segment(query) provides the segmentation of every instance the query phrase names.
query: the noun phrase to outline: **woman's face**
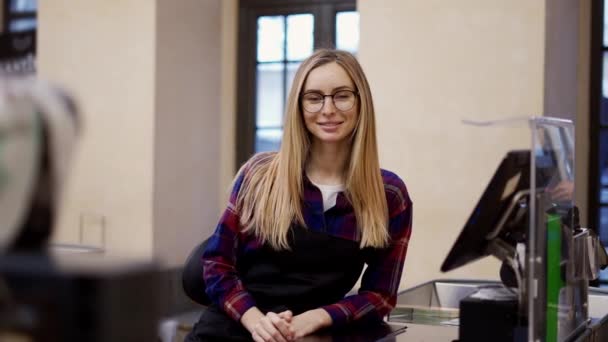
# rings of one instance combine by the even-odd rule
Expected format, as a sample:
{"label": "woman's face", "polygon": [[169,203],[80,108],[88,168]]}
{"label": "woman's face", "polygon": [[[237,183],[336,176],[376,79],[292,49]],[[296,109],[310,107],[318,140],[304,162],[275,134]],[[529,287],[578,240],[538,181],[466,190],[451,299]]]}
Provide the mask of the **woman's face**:
{"label": "woman's face", "polygon": [[[358,118],[359,104],[354,83],[344,69],[336,63],[332,62],[318,67],[310,71],[304,85],[300,100],[305,124],[307,129],[311,134],[313,142],[331,144],[342,142],[349,138],[355,128]],[[327,95],[333,95],[333,102],[332,97]]]}

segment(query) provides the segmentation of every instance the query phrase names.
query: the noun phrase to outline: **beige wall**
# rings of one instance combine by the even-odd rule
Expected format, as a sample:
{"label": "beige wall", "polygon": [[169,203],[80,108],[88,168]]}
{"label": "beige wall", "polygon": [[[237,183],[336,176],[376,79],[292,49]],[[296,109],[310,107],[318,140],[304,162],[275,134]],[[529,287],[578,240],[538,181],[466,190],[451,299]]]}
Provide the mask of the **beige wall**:
{"label": "beige wall", "polygon": [[222,210],[227,204],[231,182],[235,174],[236,145],[235,143],[236,135],[236,87],[238,22],[238,0],[222,0],[222,30],[221,49],[222,53],[221,84],[221,94],[220,161],[220,190],[219,206]]}
{"label": "beige wall", "polygon": [[[106,226],[105,244],[111,253],[130,256],[152,256],[152,203],[154,140],[155,54],[156,49],[155,30],[156,3],[146,0],[127,0],[118,2],[102,0],[85,1],[55,0],[39,2],[38,66],[40,75],[63,85],[74,93],[82,109],[84,129],[67,189],[54,240],[60,242],[101,244],[100,226]],[[87,222],[81,235],[79,230],[82,218]]]}
{"label": "beige wall", "polygon": [[222,113],[230,110],[228,101],[222,100],[222,90],[231,88],[221,78],[230,69],[222,66],[222,55],[227,48],[222,45],[222,6],[236,3],[217,0],[192,0],[170,1],[127,0],[118,2],[99,0],[75,3],[65,0],[39,3],[39,70],[42,77],[56,81],[72,91],[81,105],[85,125],[54,237],[54,242],[86,244],[104,247],[110,255],[159,259],[169,265],[180,265],[193,246],[210,234],[218,219],[222,170],[231,167],[228,162],[221,163],[226,147],[220,147],[220,135],[234,123],[222,118]]}
{"label": "beige wall", "polygon": [[369,78],[375,100],[381,161],[383,166],[396,172],[405,180],[414,202],[414,226],[401,288],[408,287],[421,282],[442,277],[493,278],[498,277],[498,262],[488,258],[447,274],[439,273],[440,265],[494,171],[505,149],[509,147],[526,147],[528,137],[525,129],[482,129],[461,124],[462,119],[497,119],[543,113],[545,8],[543,2],[522,0],[512,1],[471,0],[452,2],[438,0],[420,1],[386,0],[380,2],[358,1],[361,29],[360,58]]}
{"label": "beige wall", "polygon": [[220,139],[222,117],[220,108],[222,103],[221,90],[221,2],[217,0],[191,0],[169,1],[159,0],[157,4],[156,31],[156,75],[154,161],[154,194],[153,227],[155,256],[171,265],[181,265],[192,248],[212,232],[218,218],[218,199],[221,148]]}
{"label": "beige wall", "polygon": [[590,28],[591,16],[591,0],[579,0],[578,27],[577,66],[577,90],[576,113],[576,160],[576,164],[575,201],[580,209],[581,223],[584,227],[589,225],[588,216],[588,187],[589,165],[589,121],[590,117],[589,110],[589,87],[591,36]]}

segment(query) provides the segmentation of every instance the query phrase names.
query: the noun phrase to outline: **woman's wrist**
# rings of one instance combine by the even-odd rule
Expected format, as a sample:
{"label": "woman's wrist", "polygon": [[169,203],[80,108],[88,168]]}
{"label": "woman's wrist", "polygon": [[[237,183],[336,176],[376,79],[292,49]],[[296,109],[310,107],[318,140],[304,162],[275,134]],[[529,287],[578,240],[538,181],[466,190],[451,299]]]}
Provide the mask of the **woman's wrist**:
{"label": "woman's wrist", "polygon": [[243,326],[251,333],[253,332],[255,324],[265,315],[255,306],[247,310],[242,316],[240,321]]}
{"label": "woman's wrist", "polygon": [[331,317],[327,311],[321,308],[320,308],[313,310],[315,313],[315,315],[318,319],[319,324],[320,328],[324,328],[329,327],[332,325],[333,321]]}

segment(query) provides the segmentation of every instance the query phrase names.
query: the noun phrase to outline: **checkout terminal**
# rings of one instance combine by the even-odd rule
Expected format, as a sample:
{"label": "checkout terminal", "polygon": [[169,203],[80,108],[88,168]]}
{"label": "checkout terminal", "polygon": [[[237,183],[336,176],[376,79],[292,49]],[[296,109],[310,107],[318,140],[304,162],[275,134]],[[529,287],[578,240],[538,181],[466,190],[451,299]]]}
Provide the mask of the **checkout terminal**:
{"label": "checkout terminal", "polygon": [[[525,292],[522,256],[524,252],[528,230],[530,199],[530,150],[517,150],[508,152],[500,164],[441,267],[441,271],[446,272],[486,256],[495,255],[503,262],[500,272],[502,283],[480,288],[475,292],[460,301],[459,336],[462,341],[480,341],[491,338],[501,341],[527,341],[527,316],[523,299]],[[549,183],[555,180],[555,160],[550,150],[536,157],[538,168],[536,183],[539,188],[550,188]],[[562,223],[567,225],[574,220],[575,208],[566,204],[552,206],[548,212],[559,211],[564,212],[559,216],[569,218]],[[560,262],[558,273],[559,281],[565,281],[566,265]],[[564,243],[556,253],[561,254],[561,248],[568,248]],[[574,227],[567,226],[563,228],[574,230]]]}
{"label": "checkout terminal", "polygon": [[[500,271],[501,282],[470,281],[463,284],[447,299],[443,298],[449,290],[449,284],[459,283],[452,281],[432,282],[432,291],[427,284],[405,291],[399,295],[397,308],[389,315],[386,326],[376,332],[376,336],[368,334],[365,340],[390,341],[528,341],[529,317],[527,313],[526,271],[524,256],[528,239],[528,227],[530,216],[530,184],[531,150],[513,150],[506,153],[462,230],[442,264],[441,271],[446,272],[492,254],[503,261]],[[552,261],[557,263],[547,281],[554,282],[552,286],[564,288],[568,278],[569,264],[560,256],[567,255],[571,247],[570,242],[562,238],[562,232],[574,236],[582,230],[577,223],[577,215],[575,207],[565,202],[553,202],[543,210],[548,217],[556,218],[547,220],[550,237],[547,245]],[[535,175],[536,189],[550,189],[561,177],[557,175],[556,153],[549,149],[535,155],[536,170]],[[582,294],[574,291],[576,296],[574,314],[582,322],[583,301]],[[555,300],[553,313],[558,315],[560,296],[566,296],[557,288],[556,298],[543,298],[544,301]],[[451,302],[451,310],[440,310],[433,312],[432,307]],[[540,341],[560,341],[556,335]],[[425,300],[435,302],[424,308]],[[310,337],[309,341],[319,341],[318,337]],[[537,195],[545,193],[537,190]],[[365,336],[358,332],[357,337]],[[547,333],[546,326],[542,333]]]}
{"label": "checkout terminal", "polygon": [[[499,281],[463,280],[434,280],[399,293],[396,309],[388,316],[388,322],[400,322],[408,326],[428,325],[450,331],[450,339],[434,339],[432,334],[427,336],[427,341],[457,340],[462,341],[608,341],[608,309],[605,304],[600,317],[590,317],[591,309],[600,290],[589,288],[589,281],[597,278],[599,270],[605,268],[608,263],[608,257],[594,230],[583,228],[579,225],[578,211],[573,201],[573,193],[558,194],[552,190],[564,184],[574,185],[574,163],[573,126],[571,121],[547,117],[521,118],[521,126],[530,131],[530,148],[507,150],[494,174],[441,266],[441,271],[446,272],[491,255],[502,261]],[[500,123],[484,123],[479,126],[500,126]]]}

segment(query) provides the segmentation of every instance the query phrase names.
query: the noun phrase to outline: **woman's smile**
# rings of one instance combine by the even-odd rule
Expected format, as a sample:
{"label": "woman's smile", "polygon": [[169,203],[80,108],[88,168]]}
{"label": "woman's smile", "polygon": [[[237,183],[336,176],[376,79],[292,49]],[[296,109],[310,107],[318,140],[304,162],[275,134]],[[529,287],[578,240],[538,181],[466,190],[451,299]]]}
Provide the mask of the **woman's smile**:
{"label": "woman's smile", "polygon": [[324,131],[329,133],[338,131],[339,126],[344,122],[321,122],[319,123],[318,123]]}

